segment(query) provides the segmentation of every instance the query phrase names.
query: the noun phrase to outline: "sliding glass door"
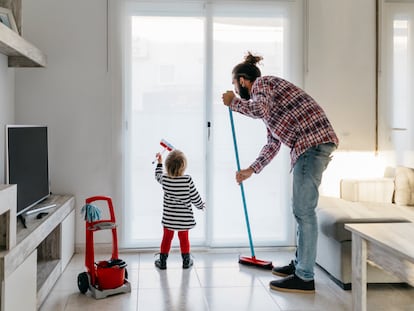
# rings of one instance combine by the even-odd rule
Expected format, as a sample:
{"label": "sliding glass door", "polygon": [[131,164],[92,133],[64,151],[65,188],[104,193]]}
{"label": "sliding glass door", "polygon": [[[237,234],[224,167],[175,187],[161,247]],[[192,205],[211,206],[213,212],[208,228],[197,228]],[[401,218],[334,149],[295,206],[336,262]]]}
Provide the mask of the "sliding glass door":
{"label": "sliding glass door", "polygon": [[[210,220],[211,243],[218,246],[235,245],[245,245],[247,240],[246,225],[240,190],[235,180],[236,165],[229,114],[221,101],[221,94],[224,90],[231,89],[231,73],[234,66],[242,61],[247,51],[261,55],[264,59],[260,67],[262,73],[281,76],[289,78],[288,49],[290,34],[289,30],[288,7],[279,3],[279,6],[270,5],[254,6],[254,4],[235,7],[223,4],[215,6],[212,10],[213,56],[213,79],[212,120],[213,128],[212,165],[214,169],[211,178],[213,210]],[[287,242],[292,228],[291,215],[289,205],[290,193],[288,153],[283,148],[281,152],[259,175],[255,174],[244,183],[246,203],[255,245],[273,245],[279,241]],[[242,168],[247,168],[255,159],[266,141],[266,129],[262,121],[253,119],[234,113],[236,134]]]}
{"label": "sliding glass door", "polygon": [[[128,7],[125,73],[126,88],[125,93],[126,148],[125,153],[125,200],[123,245],[129,247],[158,247],[162,236],[161,218],[162,212],[162,189],[154,178],[154,154],[161,150],[160,140],[165,139],[186,154],[188,161],[187,173],[192,175],[198,189],[207,203],[207,210],[203,212],[194,209],[197,225],[190,233],[192,246],[248,246],[248,241],[240,189],[235,180],[236,166],[228,110],[221,102],[221,93],[232,88],[231,75],[232,67],[241,61],[248,50],[263,56],[262,73],[281,76],[294,81],[298,77],[293,68],[298,68],[298,59],[292,51],[299,40],[298,29],[299,4],[295,1],[233,2],[219,1],[215,2],[189,1],[169,6],[164,3],[135,1]],[[281,152],[264,171],[245,182],[246,198],[255,245],[294,245],[294,231],[290,205],[290,168],[288,150],[282,148]],[[260,121],[247,118],[234,113],[241,164],[245,168],[255,159],[266,140],[265,125]]]}

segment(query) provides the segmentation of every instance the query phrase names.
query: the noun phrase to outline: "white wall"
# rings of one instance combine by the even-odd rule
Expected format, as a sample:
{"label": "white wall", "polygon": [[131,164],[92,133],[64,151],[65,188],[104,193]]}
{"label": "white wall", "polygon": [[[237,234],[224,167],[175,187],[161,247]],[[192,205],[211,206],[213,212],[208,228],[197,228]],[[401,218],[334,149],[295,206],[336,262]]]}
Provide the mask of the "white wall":
{"label": "white wall", "polygon": [[308,40],[308,52],[305,56],[305,88],[324,108],[335,129],[340,140],[339,150],[374,151],[375,145],[375,52],[375,0],[308,0],[308,23],[309,27]]}
{"label": "white wall", "polygon": [[340,191],[339,185],[342,178],[364,178],[379,177],[383,175],[386,166],[391,165],[375,151],[376,139],[375,129],[376,125],[375,114],[376,88],[375,84],[376,60],[375,0],[307,0],[306,20],[308,25],[308,32],[305,41],[305,90],[315,98],[325,110],[339,138],[339,148],[323,176],[320,194],[339,197]]}
{"label": "white wall", "polygon": [[[46,124],[49,128],[49,145],[51,188],[52,193],[70,193],[76,196],[77,213],[76,224],[76,240],[79,244],[85,240],[84,222],[80,214],[80,209],[84,203],[85,198],[95,195],[103,195],[115,197],[116,184],[120,180],[114,180],[112,157],[118,144],[113,138],[113,105],[121,106],[121,98],[113,102],[110,74],[107,61],[107,20],[106,1],[98,0],[80,0],[66,1],[44,0],[33,1],[23,0],[22,5],[23,36],[33,43],[47,55],[47,69],[18,69],[16,73],[16,121],[20,123],[35,124]],[[105,235],[96,239],[110,242]],[[122,207],[115,201],[115,207]]]}
{"label": "white wall", "polygon": [[0,183],[5,183],[5,125],[14,123],[14,103],[15,71],[13,68],[8,68],[8,60],[7,56],[0,54]]}

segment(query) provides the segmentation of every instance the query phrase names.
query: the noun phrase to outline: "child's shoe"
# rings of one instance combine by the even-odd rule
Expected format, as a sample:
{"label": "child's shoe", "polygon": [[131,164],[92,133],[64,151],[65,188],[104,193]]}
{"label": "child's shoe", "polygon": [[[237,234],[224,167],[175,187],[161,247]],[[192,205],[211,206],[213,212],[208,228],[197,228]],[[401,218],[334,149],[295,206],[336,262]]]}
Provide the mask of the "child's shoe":
{"label": "child's shoe", "polygon": [[191,258],[190,253],[184,253],[186,254],[182,254],[183,264],[183,269],[187,269],[191,267],[193,264],[193,260]]}
{"label": "child's shoe", "polygon": [[168,257],[168,254],[164,253],[160,253],[159,255],[159,259],[155,260],[154,265],[155,263],[155,266],[162,270],[164,270],[168,267],[167,266],[166,262]]}

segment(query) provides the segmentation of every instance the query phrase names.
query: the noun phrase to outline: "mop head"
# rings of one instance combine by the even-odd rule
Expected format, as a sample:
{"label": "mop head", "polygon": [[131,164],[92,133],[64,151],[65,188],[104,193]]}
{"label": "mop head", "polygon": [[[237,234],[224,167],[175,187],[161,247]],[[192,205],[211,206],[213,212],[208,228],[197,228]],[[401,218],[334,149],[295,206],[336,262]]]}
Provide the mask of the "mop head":
{"label": "mop head", "polygon": [[239,263],[245,265],[252,266],[260,268],[267,270],[272,270],[273,266],[272,262],[270,261],[266,261],[257,259],[254,257],[245,257],[241,256],[243,257],[239,257]]}
{"label": "mop head", "polygon": [[97,207],[93,205],[89,204],[87,204],[83,206],[81,210],[81,213],[84,214],[84,220],[88,222],[93,222],[101,219],[101,210]]}

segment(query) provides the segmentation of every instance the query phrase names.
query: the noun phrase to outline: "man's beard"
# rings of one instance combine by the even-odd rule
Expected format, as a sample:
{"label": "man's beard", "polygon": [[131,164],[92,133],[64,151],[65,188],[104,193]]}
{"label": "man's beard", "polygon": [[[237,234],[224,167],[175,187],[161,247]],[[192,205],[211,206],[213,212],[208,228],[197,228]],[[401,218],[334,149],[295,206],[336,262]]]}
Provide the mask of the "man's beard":
{"label": "man's beard", "polygon": [[239,96],[243,99],[248,100],[250,99],[250,95],[248,89],[245,87],[239,86]]}

